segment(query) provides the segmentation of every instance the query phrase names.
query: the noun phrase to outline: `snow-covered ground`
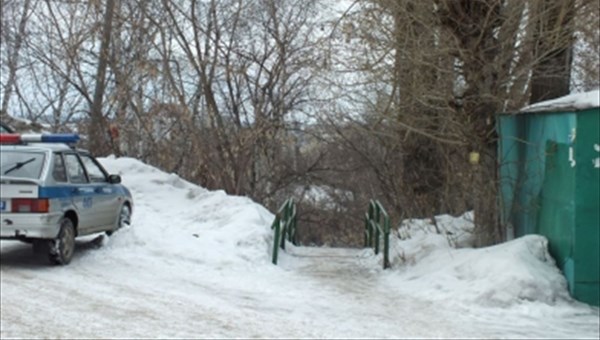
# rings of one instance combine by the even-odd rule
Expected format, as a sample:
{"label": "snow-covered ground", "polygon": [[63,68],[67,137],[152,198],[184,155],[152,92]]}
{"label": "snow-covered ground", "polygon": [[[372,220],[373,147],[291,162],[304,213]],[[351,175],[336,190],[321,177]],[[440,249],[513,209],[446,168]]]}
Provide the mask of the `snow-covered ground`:
{"label": "snow-covered ground", "polygon": [[461,217],[438,216],[437,229],[425,220],[405,221],[394,234],[392,245],[392,270],[381,269],[381,255],[375,256],[371,250],[295,247],[289,244],[287,253],[281,253],[278,267],[270,264],[272,213],[248,199],[205,190],[135,160],[107,158],[101,160],[110,172],[122,174],[123,181],[132,191],[135,201],[133,225],[109,237],[99,235],[78,240],[76,255],[68,267],[51,267],[35,255],[27,244],[1,241],[0,273],[1,281],[0,338],[384,338],[599,338],[599,309],[571,300],[564,280],[547,251],[546,239],[539,236],[529,236],[489,248],[473,249],[469,247],[469,214]]}

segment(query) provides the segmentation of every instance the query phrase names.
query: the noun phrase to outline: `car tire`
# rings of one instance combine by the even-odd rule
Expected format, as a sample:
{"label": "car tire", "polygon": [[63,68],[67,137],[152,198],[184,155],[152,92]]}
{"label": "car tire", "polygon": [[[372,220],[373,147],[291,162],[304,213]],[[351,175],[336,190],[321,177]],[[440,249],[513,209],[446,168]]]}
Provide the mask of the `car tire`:
{"label": "car tire", "polygon": [[65,216],[61,221],[61,226],[60,231],[56,239],[50,241],[50,249],[48,254],[51,263],[58,265],[67,265],[72,259],[75,248],[75,230],[74,225],[71,219]]}
{"label": "car tire", "polygon": [[131,209],[128,204],[123,204],[120,211],[118,220],[114,229],[105,233],[109,236],[110,236],[116,231],[130,224],[131,220]]}

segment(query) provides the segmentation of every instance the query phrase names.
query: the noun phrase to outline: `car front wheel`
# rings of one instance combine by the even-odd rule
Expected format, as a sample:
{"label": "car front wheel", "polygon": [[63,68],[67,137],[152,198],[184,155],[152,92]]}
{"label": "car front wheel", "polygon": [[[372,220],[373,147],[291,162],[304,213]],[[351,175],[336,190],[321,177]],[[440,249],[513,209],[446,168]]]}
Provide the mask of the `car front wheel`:
{"label": "car front wheel", "polygon": [[75,248],[75,229],[72,220],[66,217],[61,220],[61,226],[60,231],[56,239],[50,241],[49,259],[53,264],[62,265],[66,265],[71,261]]}

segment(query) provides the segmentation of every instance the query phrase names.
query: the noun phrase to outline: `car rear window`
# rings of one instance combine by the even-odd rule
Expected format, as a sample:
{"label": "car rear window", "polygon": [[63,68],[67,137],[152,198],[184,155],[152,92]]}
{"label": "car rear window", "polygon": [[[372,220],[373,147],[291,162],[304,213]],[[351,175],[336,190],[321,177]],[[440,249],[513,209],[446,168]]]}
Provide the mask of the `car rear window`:
{"label": "car rear window", "polygon": [[0,154],[0,176],[33,179],[39,179],[41,175],[45,157],[44,152],[23,152],[3,150]]}
{"label": "car rear window", "polygon": [[13,133],[12,129],[8,126],[1,122],[0,123],[0,133]]}

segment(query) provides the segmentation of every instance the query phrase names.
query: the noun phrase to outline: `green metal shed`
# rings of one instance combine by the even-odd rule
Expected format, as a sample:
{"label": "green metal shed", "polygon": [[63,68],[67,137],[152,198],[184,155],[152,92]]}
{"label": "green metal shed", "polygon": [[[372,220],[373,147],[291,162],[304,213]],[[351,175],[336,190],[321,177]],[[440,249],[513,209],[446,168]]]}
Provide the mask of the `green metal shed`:
{"label": "green metal shed", "polygon": [[578,300],[598,306],[600,298],[600,111],[600,91],[593,91],[571,95],[527,107],[516,113],[503,113],[498,115],[497,126],[499,137],[500,208],[502,221],[508,229],[509,237],[518,237],[528,234],[541,234],[549,239],[549,250],[567,279],[571,295]]}

